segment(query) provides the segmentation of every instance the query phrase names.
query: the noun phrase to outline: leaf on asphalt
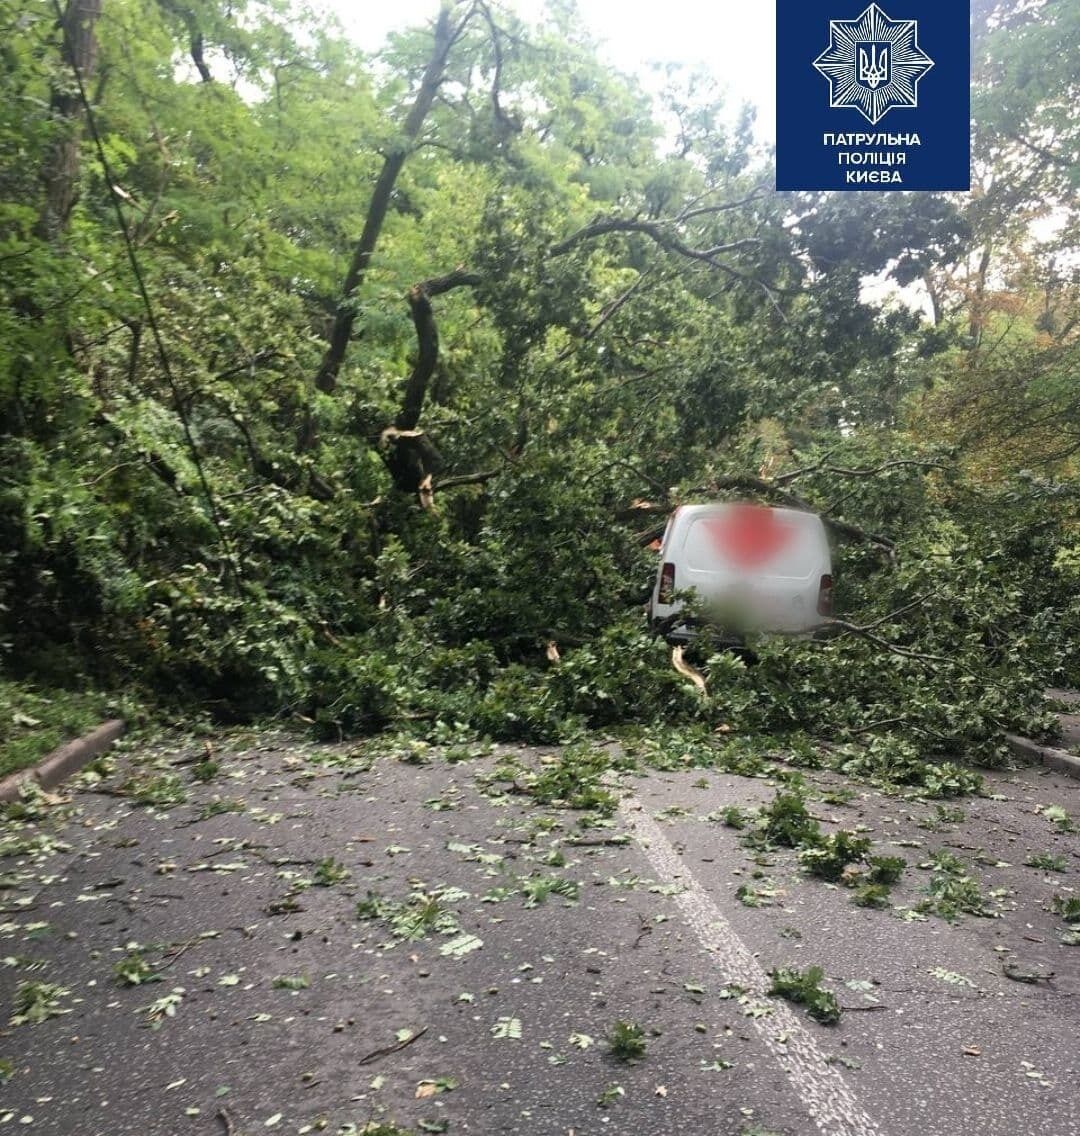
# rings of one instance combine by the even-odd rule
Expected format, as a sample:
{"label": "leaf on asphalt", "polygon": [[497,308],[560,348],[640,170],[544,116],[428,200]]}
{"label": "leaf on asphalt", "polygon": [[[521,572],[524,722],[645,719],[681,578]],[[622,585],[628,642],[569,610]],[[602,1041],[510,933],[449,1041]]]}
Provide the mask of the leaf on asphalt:
{"label": "leaf on asphalt", "polygon": [[858,1059],[836,1054],[831,1054],[826,1056],[826,1062],[831,1065],[836,1064],[840,1065],[849,1070],[856,1071],[862,1067],[862,1063]]}
{"label": "leaf on asphalt", "polygon": [[587,1034],[576,1032],[570,1035],[568,1043],[582,1050],[586,1050],[594,1044],[595,1039]]}
{"label": "leaf on asphalt", "polygon": [[516,1017],[510,1017],[502,1016],[491,1028],[491,1033],[494,1038],[520,1040],[522,1036],[522,1022]]}
{"label": "leaf on asphalt", "polygon": [[935,978],[953,985],[975,988],[975,983],[973,982],[964,975],[938,967],[928,969],[928,973]]}
{"label": "leaf on asphalt", "polygon": [[426,1079],[419,1082],[415,1091],[415,1099],[425,1099],[446,1092],[452,1091],[458,1087],[458,1083],[455,1079],[447,1077],[432,1079]]}
{"label": "leaf on asphalt", "polygon": [[459,958],[483,946],[483,940],[473,934],[463,933],[448,941],[439,948],[439,953],[444,956]]}
{"label": "leaf on asphalt", "polygon": [[292,976],[278,976],[273,979],[272,984],[273,988],[287,989],[294,992],[304,989],[309,988],[311,984],[310,979],[306,974]]}

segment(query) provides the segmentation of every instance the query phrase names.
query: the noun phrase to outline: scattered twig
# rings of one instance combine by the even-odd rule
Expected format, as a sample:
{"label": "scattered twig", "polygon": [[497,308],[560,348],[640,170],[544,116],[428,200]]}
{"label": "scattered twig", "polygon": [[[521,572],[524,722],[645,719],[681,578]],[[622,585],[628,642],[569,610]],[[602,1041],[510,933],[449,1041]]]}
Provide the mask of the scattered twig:
{"label": "scattered twig", "polygon": [[358,1064],[362,1066],[370,1063],[384,1056],[400,1051],[411,1045],[426,1033],[429,1027],[425,1026],[404,1040],[387,1047],[379,1048],[369,1053],[359,1060]]}
{"label": "scattered twig", "polygon": [[218,1110],[216,1116],[223,1126],[225,1130],[226,1136],[242,1136],[242,1135],[229,1109],[221,1105]]}

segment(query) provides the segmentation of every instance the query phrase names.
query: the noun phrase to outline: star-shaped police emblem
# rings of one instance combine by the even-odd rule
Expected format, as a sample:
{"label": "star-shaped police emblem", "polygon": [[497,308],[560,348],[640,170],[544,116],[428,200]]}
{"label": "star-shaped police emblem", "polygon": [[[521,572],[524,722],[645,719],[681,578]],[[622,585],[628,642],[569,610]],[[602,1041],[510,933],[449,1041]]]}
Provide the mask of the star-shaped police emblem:
{"label": "star-shaped police emblem", "polygon": [[830,20],[830,46],[814,61],[814,66],[830,83],[830,106],[834,108],[851,107],[856,109],[872,124],[877,124],[885,114],[896,107],[916,107],[918,103],[918,82],[935,63],[918,45],[918,22],[914,20],[892,21],[876,4],[872,4],[855,20]]}

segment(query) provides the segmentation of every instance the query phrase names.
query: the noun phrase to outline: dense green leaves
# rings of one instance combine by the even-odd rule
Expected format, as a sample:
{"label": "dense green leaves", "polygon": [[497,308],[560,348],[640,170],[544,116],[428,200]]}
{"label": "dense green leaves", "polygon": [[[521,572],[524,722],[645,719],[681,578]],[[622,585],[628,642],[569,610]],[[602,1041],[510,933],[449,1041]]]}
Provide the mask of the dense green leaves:
{"label": "dense green leaves", "polygon": [[[632,79],[605,68],[570,10],[556,4],[533,25],[498,7],[456,5],[461,24],[438,95],[404,158],[362,287],[343,297],[342,286],[386,155],[400,145],[433,42],[431,27],[401,31],[378,60],[365,58],[334,28],[287,4],[114,0],[98,22],[92,106],[115,189],[109,188],[81,118],[57,111],[72,84],[46,4],[28,3],[4,27],[0,122],[0,643],[4,670],[24,682],[132,690],[233,718],[275,714],[309,720],[323,737],[399,726],[443,742],[476,735],[554,743],[596,728],[664,722],[746,736],[802,731],[832,742],[829,764],[889,785],[944,797],[971,787],[963,770],[923,759],[995,759],[1005,730],[1042,730],[1041,686],[1080,679],[1074,359],[1080,316],[1062,259],[1075,214],[1070,177],[1058,161],[1076,141],[1060,100],[1072,81],[1055,66],[1036,75],[1030,61],[1070,31],[1074,4],[995,5],[978,42],[979,156],[993,175],[981,196],[775,195],[747,113],[731,113],[706,77],[672,68],[655,104]],[[797,498],[835,521],[838,610],[857,629],[825,642],[755,642],[755,664],[700,646],[706,699],[675,674],[641,614],[656,563],[647,546],[674,505],[748,491]],[[418,351],[407,290],[462,266],[468,284],[430,294],[439,347],[420,413],[435,502],[396,489],[394,425]],[[82,138],[76,204],[61,230],[42,235],[50,147],[72,130]],[[335,394],[317,393],[313,380],[343,303],[354,317]],[[152,303],[143,307],[112,209],[116,192]],[[873,275],[929,297],[926,316],[866,285]],[[1028,240],[1049,199],[1059,223],[1050,239]],[[151,314],[161,332],[170,374],[155,349]]]}

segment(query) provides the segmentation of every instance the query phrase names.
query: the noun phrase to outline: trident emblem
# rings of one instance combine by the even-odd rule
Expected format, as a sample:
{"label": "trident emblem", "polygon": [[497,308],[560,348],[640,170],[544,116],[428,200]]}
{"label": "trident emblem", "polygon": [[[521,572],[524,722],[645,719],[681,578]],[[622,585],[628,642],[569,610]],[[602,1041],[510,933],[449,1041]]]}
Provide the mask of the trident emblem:
{"label": "trident emblem", "polygon": [[888,43],[867,43],[858,47],[858,81],[874,90],[883,83],[888,83],[890,76],[890,52]]}

